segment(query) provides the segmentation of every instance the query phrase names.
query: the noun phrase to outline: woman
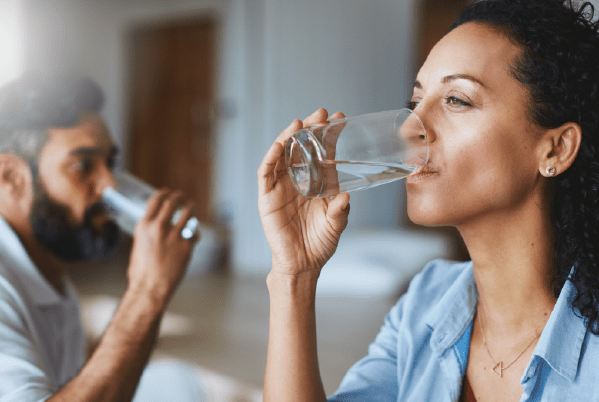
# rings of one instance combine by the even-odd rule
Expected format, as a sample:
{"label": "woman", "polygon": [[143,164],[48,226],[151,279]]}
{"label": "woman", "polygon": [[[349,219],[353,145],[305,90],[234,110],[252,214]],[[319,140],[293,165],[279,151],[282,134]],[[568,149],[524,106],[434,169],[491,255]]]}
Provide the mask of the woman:
{"label": "woman", "polygon": [[[460,231],[473,261],[462,263],[434,260],[413,280],[408,291],[392,309],[367,356],[350,369],[336,394],[328,401],[552,401],[599,400],[599,264],[599,224],[598,220],[599,170],[596,153],[599,142],[599,38],[591,4],[580,6],[558,0],[493,0],[476,2],[463,11],[453,29],[434,47],[417,76],[410,104],[427,128],[431,158],[424,172],[407,178],[408,214],[413,222],[424,225],[453,225]],[[318,370],[314,308],[316,283],[321,269],[333,254],[349,215],[349,196],[343,193],[332,199],[306,200],[295,193],[284,170],[283,143],[298,129],[327,120],[327,112],[322,108],[302,122],[297,120],[281,133],[259,166],[259,210],[272,253],[272,269],[267,280],[271,300],[270,331],[265,382],[265,401],[326,401]]]}

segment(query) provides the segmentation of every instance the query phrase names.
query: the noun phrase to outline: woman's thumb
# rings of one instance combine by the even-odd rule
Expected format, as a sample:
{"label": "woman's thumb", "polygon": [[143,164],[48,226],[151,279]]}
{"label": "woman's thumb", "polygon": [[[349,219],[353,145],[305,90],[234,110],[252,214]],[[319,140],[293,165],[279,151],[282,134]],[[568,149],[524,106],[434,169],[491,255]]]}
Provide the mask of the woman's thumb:
{"label": "woman's thumb", "polygon": [[348,218],[350,207],[349,203],[350,199],[350,195],[346,193],[342,193],[337,195],[334,199],[329,202],[328,206],[327,215],[327,219],[332,227],[335,231],[342,232],[346,227],[348,223]]}

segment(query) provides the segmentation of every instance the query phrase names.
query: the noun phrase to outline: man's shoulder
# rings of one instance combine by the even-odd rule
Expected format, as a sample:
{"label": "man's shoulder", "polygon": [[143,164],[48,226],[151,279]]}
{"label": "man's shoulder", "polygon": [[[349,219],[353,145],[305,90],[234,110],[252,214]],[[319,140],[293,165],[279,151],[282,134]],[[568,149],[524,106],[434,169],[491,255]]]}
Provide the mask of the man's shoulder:
{"label": "man's shoulder", "polygon": [[20,285],[19,281],[11,270],[7,268],[6,263],[0,254],[0,332],[3,338],[7,336],[5,329],[8,328],[19,331],[22,335],[27,332],[29,317],[31,313],[31,306],[28,306],[24,291]]}
{"label": "man's shoulder", "polygon": [[24,296],[24,290],[23,290],[19,279],[13,270],[5,260],[1,254],[0,256],[0,300],[5,302],[10,301],[14,302],[17,301],[21,302]]}

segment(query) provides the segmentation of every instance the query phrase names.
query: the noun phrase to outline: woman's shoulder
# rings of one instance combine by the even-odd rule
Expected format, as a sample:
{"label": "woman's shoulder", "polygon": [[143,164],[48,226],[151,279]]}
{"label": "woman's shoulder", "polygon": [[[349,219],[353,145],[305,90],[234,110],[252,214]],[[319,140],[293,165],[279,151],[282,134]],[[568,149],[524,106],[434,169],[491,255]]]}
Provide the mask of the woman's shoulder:
{"label": "woman's shoulder", "polygon": [[405,295],[402,298],[403,303],[407,310],[421,317],[429,311],[435,308],[444,297],[447,299],[454,299],[450,293],[462,293],[470,284],[473,280],[472,267],[472,261],[460,262],[442,259],[437,259],[428,263],[412,280]]}
{"label": "woman's shoulder", "polygon": [[427,264],[412,280],[409,287],[408,292],[428,293],[432,293],[440,296],[446,292],[453,285],[454,285],[459,277],[469,272],[472,272],[472,261],[461,262],[442,259],[435,259]]}

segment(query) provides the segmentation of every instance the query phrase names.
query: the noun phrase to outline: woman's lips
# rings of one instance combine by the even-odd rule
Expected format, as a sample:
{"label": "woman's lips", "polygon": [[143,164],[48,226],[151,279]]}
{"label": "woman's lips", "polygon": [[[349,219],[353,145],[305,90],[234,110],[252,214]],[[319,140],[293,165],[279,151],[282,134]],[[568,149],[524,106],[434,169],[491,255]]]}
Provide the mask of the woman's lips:
{"label": "woman's lips", "polygon": [[428,166],[424,166],[416,170],[406,177],[407,184],[414,184],[432,177],[438,173],[432,169]]}

